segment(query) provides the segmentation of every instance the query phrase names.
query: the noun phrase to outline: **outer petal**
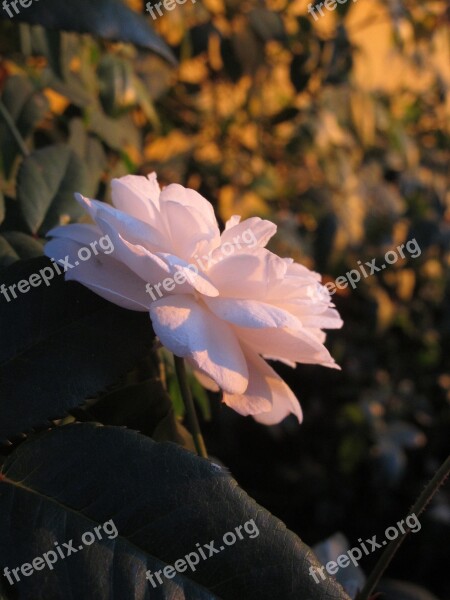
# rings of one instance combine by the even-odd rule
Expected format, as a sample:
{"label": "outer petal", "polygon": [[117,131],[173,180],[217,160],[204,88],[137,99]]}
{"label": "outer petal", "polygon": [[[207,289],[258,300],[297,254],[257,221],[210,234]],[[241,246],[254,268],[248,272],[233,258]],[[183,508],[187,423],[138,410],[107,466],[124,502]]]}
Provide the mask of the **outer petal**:
{"label": "outer petal", "polygon": [[322,315],[327,317],[327,324],[323,321],[321,327],[332,328],[337,328],[343,325],[337,312],[330,310],[333,305],[327,289],[315,281],[310,282],[305,284],[303,279],[287,277],[280,285],[278,283],[269,290],[268,299],[271,303],[292,313],[302,321],[307,318],[319,317]]}
{"label": "outer petal", "polygon": [[130,243],[126,240],[108,223],[102,219],[99,212],[97,216],[97,221],[102,230],[107,233],[114,245],[114,257],[126,266],[144,281],[149,283],[160,282],[170,274],[170,270],[167,264],[163,260],[140,245]]}
{"label": "outer petal", "polygon": [[95,241],[99,241],[104,235],[102,231],[98,226],[90,224],[80,224],[76,223],[62,226],[58,226],[47,232],[46,236],[49,238],[66,238],[84,245],[87,246]]}
{"label": "outer petal", "polygon": [[214,248],[219,245],[220,234],[217,222],[211,223],[209,218],[205,213],[194,207],[188,207],[173,201],[166,200],[162,209],[166,224],[166,228],[170,236],[172,252],[184,259],[189,261],[195,254],[202,253]]}
{"label": "outer petal", "polygon": [[328,329],[339,329],[343,326],[343,322],[338,313],[335,309],[328,308],[320,314],[310,315],[306,315],[300,316],[301,321],[305,327],[311,328]]}
{"label": "outer petal", "polygon": [[219,392],[220,390],[219,386],[209,377],[197,368],[193,362],[188,358],[186,360],[190,366],[195,376],[201,385],[206,389],[213,392]]}
{"label": "outer petal", "polygon": [[241,342],[250,347],[253,351],[263,355],[272,357],[283,360],[307,364],[318,364],[332,368],[339,369],[335,362],[323,344],[312,334],[305,329],[290,330],[286,329],[254,329],[238,327],[234,328]]}
{"label": "outer petal", "polygon": [[186,293],[192,293],[192,290],[196,290],[201,294],[207,296],[215,297],[219,295],[217,288],[213,285],[208,276],[201,272],[197,272],[199,269],[194,269],[195,265],[190,264],[176,256],[166,254],[158,253],[158,256],[162,257],[170,267],[173,276],[178,272],[182,273],[186,279],[185,283],[177,285],[177,293],[181,294]]}
{"label": "outer petal", "polygon": [[275,234],[277,230],[277,226],[270,221],[262,219],[258,217],[253,217],[236,224],[226,227],[221,236],[221,244],[230,243],[237,246],[237,251],[240,250],[239,246],[246,248],[253,248],[257,246],[265,247],[268,242]]}
{"label": "outer petal", "polygon": [[269,412],[254,414],[253,418],[258,422],[265,425],[274,425],[279,423],[292,413],[297,417],[300,424],[303,420],[303,416],[299,402],[291,390],[284,381],[280,379],[278,380],[270,379],[272,395],[275,397],[273,409]]}
{"label": "outer petal", "polygon": [[240,327],[257,328],[281,328],[286,327],[294,329],[300,328],[301,324],[299,320],[288,312],[269,304],[255,300],[234,299],[217,297],[219,298],[204,298],[205,302],[210,309],[220,318]]}
{"label": "outer petal", "polygon": [[112,191],[112,201],[114,206],[121,211],[148,223],[155,224],[159,219],[159,201],[160,189],[157,182],[156,173],[152,173],[147,177],[143,176],[129,175],[117,179],[113,179],[111,183]]}
{"label": "outer petal", "polygon": [[320,274],[316,272],[311,270],[305,266],[299,263],[294,262],[292,259],[287,259],[289,260],[289,264],[287,272],[287,276],[305,277],[320,282],[322,278]]}
{"label": "outer petal", "polygon": [[241,220],[241,216],[239,215],[233,215],[225,224],[225,231],[232,227],[239,224]]}
{"label": "outer petal", "polygon": [[170,251],[170,244],[164,228],[157,228],[137,218],[127,214],[115,208],[104,202],[89,199],[79,194],[75,194],[76,199],[88,213],[95,222],[100,217],[131,243],[141,244],[146,248],[152,251]]}
{"label": "outer petal", "polygon": [[255,419],[268,425],[278,423],[291,413],[295,414],[300,422],[302,421],[302,412],[298,401],[292,391],[272,368],[259,356],[253,352],[245,349],[245,355],[247,359],[249,370],[249,385],[244,395],[233,395],[225,393],[223,399],[226,404],[243,415],[252,415]]}
{"label": "outer petal", "polygon": [[171,184],[163,189],[160,196],[161,210],[164,211],[164,203],[169,201],[174,202],[189,208],[193,208],[202,215],[205,222],[211,230],[218,228],[217,222],[212,204],[197,192],[189,188],[186,188],[178,184]]}
{"label": "outer petal", "polygon": [[253,299],[264,301],[272,284],[279,279],[283,279],[287,267],[284,261],[264,248],[257,248],[249,250],[245,253],[232,255],[224,258],[217,254],[220,248],[212,254],[218,262],[207,270],[208,276],[219,290],[222,297],[228,297],[244,299]]}
{"label": "outer petal", "polygon": [[246,361],[238,341],[230,327],[216,317],[193,298],[187,295],[166,297],[153,303],[150,309],[150,314],[155,332],[165,346],[177,356],[189,357],[196,367],[213,379],[223,390],[233,393],[243,393],[248,386],[248,371]]}
{"label": "outer petal", "polygon": [[308,327],[307,329],[309,333],[315,337],[321,344],[325,343],[327,337],[326,333],[319,329],[316,329]]}
{"label": "outer petal", "polygon": [[[271,300],[278,300],[288,302],[302,304],[308,304],[322,306],[327,306],[331,300],[328,290],[323,286],[313,277],[312,271],[310,276],[306,276],[296,277],[292,276],[287,273],[283,280],[277,281],[271,288],[269,292],[269,296]],[[286,267],[289,269],[289,265]]]}
{"label": "outer petal", "polygon": [[[78,261],[77,255],[80,248],[84,246],[86,242],[81,243],[68,239],[59,238],[52,240],[45,245],[45,255],[56,260],[64,259],[69,255],[69,263],[75,267],[67,271],[65,275],[66,280],[76,280],[107,300],[124,308],[137,311],[148,311],[150,304],[150,297],[145,293],[145,283],[126,267],[117,261],[110,255],[101,254],[91,257],[89,261],[83,262]],[[95,235],[91,241],[98,239]],[[69,229],[68,225],[63,229]],[[77,260],[79,264],[75,266]]]}
{"label": "outer petal", "polygon": [[[168,276],[173,277],[179,270],[186,276],[186,283],[182,285],[185,293],[191,293],[196,290],[205,295],[217,296],[219,292],[206,276],[200,273],[194,273],[186,262],[171,254],[157,253],[152,253],[140,245],[130,243],[120,235],[105,221],[100,217],[100,210],[97,215],[97,221],[103,231],[107,232],[114,245],[115,257],[122,262],[138,275],[143,280],[153,285],[163,282]],[[183,293],[179,286],[174,293]],[[159,293],[162,287],[159,286]]]}
{"label": "outer petal", "polygon": [[163,189],[160,197],[161,213],[165,219],[166,225],[172,240],[172,252],[187,260],[197,253],[204,254],[220,244],[220,233],[213,207],[208,201],[197,192],[177,184],[172,184]]}

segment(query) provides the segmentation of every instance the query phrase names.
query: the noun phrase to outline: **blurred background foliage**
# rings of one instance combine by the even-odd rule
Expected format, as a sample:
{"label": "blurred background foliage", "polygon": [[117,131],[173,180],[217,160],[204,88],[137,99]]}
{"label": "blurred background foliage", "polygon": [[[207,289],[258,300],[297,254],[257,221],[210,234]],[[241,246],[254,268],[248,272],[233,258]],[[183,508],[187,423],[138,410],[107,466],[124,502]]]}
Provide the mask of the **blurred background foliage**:
{"label": "blurred background foliage", "polygon": [[[351,542],[381,532],[401,517],[449,449],[450,417],[450,194],[448,189],[450,93],[449,29],[446,1],[364,0],[342,4],[316,21],[307,11],[307,0],[196,0],[147,22],[160,36],[142,32],[130,16],[120,13],[118,35],[108,35],[108,24],[86,8],[73,32],[59,32],[13,19],[0,20],[0,86],[2,113],[0,120],[0,266],[42,254],[42,240],[51,226],[81,218],[71,194],[74,190],[107,201],[110,179],[132,172],[143,174],[156,169],[162,184],[176,181],[198,190],[215,204],[221,222],[236,214],[271,218],[280,228],[271,248],[325,274],[324,281],[332,281],[362,261],[382,258],[385,252],[415,237],[423,252],[418,259],[404,258],[381,273],[362,281],[355,290],[339,290],[334,299],[345,321],[344,329],[329,336],[329,348],[343,369],[341,373],[314,367],[278,368],[299,397],[307,418],[300,429],[289,419],[277,427],[264,428],[227,410],[213,395],[209,406],[199,390],[208,448],[228,466],[246,490],[311,545],[341,530]],[[388,574],[424,585],[442,598],[450,598],[450,585],[446,575],[450,529],[449,490],[440,492],[424,520],[422,532],[409,540]],[[143,1],[128,0],[128,7],[145,15]],[[362,567],[367,571],[377,557],[369,556]],[[64,2],[70,20],[76,11]],[[179,61],[175,66],[168,46]]]}

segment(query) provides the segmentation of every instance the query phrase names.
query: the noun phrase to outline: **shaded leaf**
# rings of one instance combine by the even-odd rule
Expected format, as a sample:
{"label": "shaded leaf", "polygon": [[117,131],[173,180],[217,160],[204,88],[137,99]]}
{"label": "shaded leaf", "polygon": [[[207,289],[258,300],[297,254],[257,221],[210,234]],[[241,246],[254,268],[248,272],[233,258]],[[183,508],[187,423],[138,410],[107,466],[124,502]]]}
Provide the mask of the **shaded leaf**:
{"label": "shaded leaf", "polygon": [[[137,361],[150,350],[153,335],[147,314],[124,310],[107,302],[75,282],[65,282],[62,277],[55,275],[46,286],[44,282],[25,293],[16,292],[17,300],[8,290],[10,301],[0,294],[0,328],[2,341],[0,354],[0,440],[8,439],[47,423],[49,419],[62,417],[69,410],[79,405],[87,398],[115,382],[121,374],[131,369]],[[46,269],[50,279],[51,263],[46,257],[17,263],[0,273],[0,283],[8,287]]]}
{"label": "shaded leaf", "polygon": [[111,148],[118,151],[122,151],[125,146],[130,146],[140,151],[141,141],[140,132],[129,115],[125,115],[117,118],[113,118],[106,115],[98,107],[93,107],[89,112],[89,119],[88,128],[94,133]]}
{"label": "shaded leaf", "polygon": [[2,232],[0,236],[0,267],[6,267],[21,259],[35,258],[43,255],[43,244],[39,241],[28,235],[21,232],[14,231],[10,232]]}
{"label": "shaded leaf", "polygon": [[19,260],[19,256],[8,242],[0,235],[0,267],[7,267]]}
{"label": "shaded leaf", "polygon": [[[28,78],[17,75],[13,75],[6,80],[2,95],[2,101],[21,137],[25,139],[31,134],[36,124],[39,122],[49,109],[49,105],[47,99],[41,92],[36,89]],[[20,149],[10,129],[0,115],[0,148],[3,159],[3,165],[6,175],[8,176],[15,158],[19,152]]]}
{"label": "shaded leaf", "polygon": [[85,126],[81,118],[73,118],[70,122],[69,128],[70,130],[70,138],[68,142],[69,146],[76,152],[80,159],[84,160],[85,165],[88,172],[88,180],[86,186],[86,195],[90,197],[95,197],[100,183],[101,178],[107,167],[107,158],[101,142],[93,136],[87,134]]}
{"label": "shaded leaf", "polygon": [[98,68],[98,72],[100,91],[100,99],[104,110],[107,115],[112,116],[120,115],[128,110],[136,104],[137,98],[134,82],[134,74],[130,63],[124,59],[111,55],[105,55],[100,62]]}
{"label": "shaded leaf", "polygon": [[77,219],[83,215],[83,211],[74,198],[74,192],[86,193],[87,177],[87,172],[83,161],[66,145],[54,145],[36,151],[24,160],[19,171],[17,189],[18,201],[24,218],[30,232],[44,234],[53,227]]}
{"label": "shaded leaf", "polygon": [[[155,33],[144,18],[127,7],[119,0],[98,0],[94,3],[89,0],[66,0],[62,2],[58,0],[47,0],[43,2],[33,2],[26,10],[22,10],[14,16],[15,20],[43,26],[47,28],[93,34],[106,39],[128,42],[156,52],[170,62],[175,64],[175,60],[171,51],[161,38]],[[0,17],[8,18],[7,14],[3,9],[0,13]]]}
{"label": "shaded leaf", "polygon": [[82,410],[84,414],[83,420],[96,421],[106,425],[121,425],[140,432],[156,441],[171,441],[195,452],[195,446],[189,432],[184,428],[176,417],[171,400],[163,386],[155,362],[148,358],[140,361],[139,367],[126,376],[126,384],[119,387],[103,396],[97,401]]}
{"label": "shaded leaf", "polygon": [[146,91],[150,96],[153,101],[158,99],[166,94],[171,85],[172,77],[172,71],[168,64],[159,57],[155,55],[143,52],[139,52],[134,61],[135,72],[139,79],[142,80]]}
{"label": "shaded leaf", "polygon": [[[121,428],[101,427],[90,424],[76,424],[58,428],[25,443],[5,461],[0,478],[0,557],[2,564],[20,565],[66,541],[73,540],[76,554],[56,563],[53,570],[43,569],[15,584],[23,600],[65,597],[69,586],[73,597],[111,600],[132,597],[138,599],[157,597],[162,599],[233,600],[244,597],[249,600],[298,599],[348,600],[348,596],[331,578],[317,585],[309,574],[309,568],[318,564],[311,550],[278,520],[248,497],[224,469],[169,443],[159,444],[139,434]],[[187,568],[172,579],[164,578],[161,586],[146,579],[146,570],[158,571],[193,552],[211,541],[216,552],[205,560],[198,559],[194,572]],[[83,534],[111,520],[116,529],[108,529],[114,540],[103,534],[101,541],[80,548]],[[234,534],[234,543],[225,544],[224,535],[240,526],[243,540]]]}

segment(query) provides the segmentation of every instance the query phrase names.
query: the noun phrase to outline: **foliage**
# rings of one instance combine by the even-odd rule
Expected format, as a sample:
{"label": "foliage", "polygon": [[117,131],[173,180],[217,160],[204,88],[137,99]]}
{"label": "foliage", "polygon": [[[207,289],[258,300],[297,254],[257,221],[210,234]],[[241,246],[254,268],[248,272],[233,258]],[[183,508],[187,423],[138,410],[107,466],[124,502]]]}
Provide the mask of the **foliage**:
{"label": "foliage", "polygon": [[[293,373],[282,367],[284,376],[302,400],[307,419],[299,432],[290,422],[269,430],[231,416],[211,395],[211,404],[196,390],[205,420],[208,445],[256,498],[312,543],[340,528],[354,539],[399,516],[448,447],[450,376],[449,197],[445,185],[450,80],[445,32],[445,2],[347,2],[315,22],[303,0],[249,0],[204,0],[175,7],[155,22],[136,13],[145,11],[142,2],[43,0],[11,19],[0,20],[0,265],[0,284],[16,281],[49,263],[38,257],[48,229],[80,219],[73,191],[109,202],[106,191],[113,176],[157,170],[162,183],[177,181],[197,189],[214,202],[223,221],[233,214],[268,216],[279,224],[274,249],[324,273],[327,282],[415,237],[423,250],[419,259],[405,259],[360,283],[356,290],[337,290],[336,301],[347,327],[330,337],[330,349],[344,371],[319,376],[314,368],[302,367]],[[63,445],[76,461],[77,427],[91,441],[100,430],[88,425],[66,426],[75,420],[125,426],[141,435],[109,428],[104,431],[105,448],[114,448],[113,436],[145,445],[149,452],[178,456],[185,465],[199,464],[214,480],[214,468],[166,445],[156,450],[149,439],[174,441],[192,450],[192,439],[183,427],[171,365],[164,359],[167,381],[151,348],[153,341],[148,318],[115,309],[78,286],[56,278],[49,288],[40,288],[8,305],[0,295],[1,350],[0,383],[0,438],[15,441],[4,468],[31,469],[24,459],[36,449],[47,453],[49,477],[65,467],[50,450]],[[398,571],[448,594],[437,573],[444,560],[437,550],[434,562],[425,543],[407,556],[423,570],[412,575],[401,563]],[[432,512],[428,541],[443,526],[450,511],[448,497],[441,496],[442,509]],[[118,487],[142,485],[143,470],[116,480]],[[20,446],[16,437],[41,428],[52,430]],[[107,480],[99,455],[91,472]],[[131,457],[115,466],[122,474],[134,463]],[[54,529],[51,540],[72,537]],[[315,586],[310,597],[323,597],[322,586]],[[226,521],[219,534],[238,524]],[[17,545],[17,565],[25,550]],[[46,536],[34,538],[40,549]],[[386,509],[387,495],[397,497]]]}
{"label": "foliage", "polygon": [[[13,438],[35,427],[45,426],[50,418],[63,418],[68,410],[81,404],[88,396],[99,392],[116,380],[117,374],[129,370],[142,355],[149,352],[152,342],[147,315],[123,310],[101,299],[79,284],[65,282],[60,275],[48,284],[41,283],[39,288],[21,295],[15,299],[10,294],[8,304],[3,297],[0,325],[2,335],[2,346],[0,354],[0,394],[3,400],[0,411],[0,441]],[[34,274],[51,272],[53,267],[48,259],[42,257],[16,263],[5,272],[2,282],[7,288],[18,281],[27,280]]]}
{"label": "foliage", "polygon": [[[69,584],[72,595],[102,599],[146,598],[150,584],[146,579],[146,570],[157,571],[196,550],[196,545],[222,540],[224,534],[253,519],[256,528],[252,536],[239,540],[239,550],[223,548],[216,543],[214,556],[199,563],[195,569],[165,580],[158,590],[159,597],[170,598],[175,592],[185,598],[234,600],[244,588],[249,599],[271,599],[277,594],[286,600],[311,596],[325,600],[347,598],[336,583],[318,586],[308,574],[309,568],[318,564],[311,551],[281,523],[242,492],[225,469],[199,458],[172,444],[158,444],[124,428],[98,427],[91,424],[78,424],[59,428],[24,444],[4,465],[0,477],[0,505],[2,516],[0,531],[0,561],[17,566],[27,561],[31,546],[36,557],[45,553],[53,540],[79,540],[85,532],[112,519],[119,533],[118,537],[84,550],[76,557],[66,556],[64,566],[70,573],[70,582],[58,570],[35,573],[33,577],[17,584],[21,597],[30,598],[45,594],[63,598]],[[28,507],[25,518],[15,511],[11,502],[13,495],[18,503]],[[14,542],[19,535],[22,542],[19,546]]]}

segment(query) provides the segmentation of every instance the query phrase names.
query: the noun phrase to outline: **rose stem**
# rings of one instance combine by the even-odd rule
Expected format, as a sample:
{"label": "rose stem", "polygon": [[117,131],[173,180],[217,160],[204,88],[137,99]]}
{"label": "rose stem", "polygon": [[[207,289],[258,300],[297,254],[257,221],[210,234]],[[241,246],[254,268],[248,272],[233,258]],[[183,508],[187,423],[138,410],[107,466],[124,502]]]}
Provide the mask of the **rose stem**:
{"label": "rose stem", "polygon": [[[368,600],[372,594],[376,586],[401,545],[410,531],[408,528],[404,533],[390,543],[383,553],[366,582],[365,586],[358,595],[356,600]],[[423,512],[436,493],[443,484],[450,473],[450,455],[437,471],[431,480],[427,485],[411,509],[408,516],[413,514],[417,517]]]}
{"label": "rose stem", "polygon": [[190,431],[193,436],[194,442],[198,455],[205,458],[209,458],[207,452],[203,437],[200,428],[195,407],[187,380],[185,364],[184,359],[176,356],[174,356],[175,364],[175,368],[178,380],[180,390],[186,410]]}

